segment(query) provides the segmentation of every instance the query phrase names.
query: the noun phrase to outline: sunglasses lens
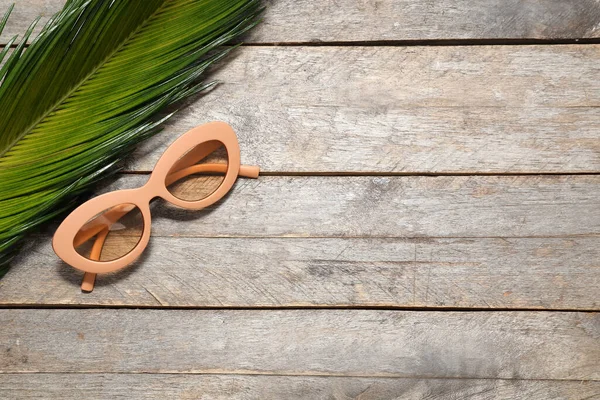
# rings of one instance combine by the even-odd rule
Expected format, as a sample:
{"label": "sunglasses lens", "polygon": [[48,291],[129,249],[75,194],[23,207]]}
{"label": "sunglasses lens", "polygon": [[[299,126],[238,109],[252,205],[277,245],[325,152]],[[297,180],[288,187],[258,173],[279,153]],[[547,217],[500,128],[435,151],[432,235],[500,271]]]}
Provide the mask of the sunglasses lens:
{"label": "sunglasses lens", "polygon": [[228,166],[228,155],[225,147],[220,141],[210,141],[202,143],[191,150],[181,157],[178,162],[174,164],[166,178],[166,185],[169,192],[179,199],[186,201],[198,201],[207,197],[217,190],[221,185],[225,177]]}
{"label": "sunglasses lens", "polygon": [[93,217],[84,224],[75,236],[73,245],[79,254],[91,260],[98,261],[111,261],[120,258],[124,256],[136,247],[142,235],[144,224],[143,217],[138,207],[132,204],[121,204],[107,209]]}

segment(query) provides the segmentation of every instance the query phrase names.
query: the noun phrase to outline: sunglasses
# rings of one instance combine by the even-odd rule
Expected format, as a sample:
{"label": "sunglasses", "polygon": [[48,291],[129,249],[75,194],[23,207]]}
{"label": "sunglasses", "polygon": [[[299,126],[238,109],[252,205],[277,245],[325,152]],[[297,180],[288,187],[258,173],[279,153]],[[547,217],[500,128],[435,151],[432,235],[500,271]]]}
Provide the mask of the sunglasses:
{"label": "sunglasses", "polygon": [[198,210],[214,204],[227,194],[239,176],[257,179],[260,167],[241,165],[239,144],[235,133],[229,125],[223,122],[212,122],[193,129],[181,136],[166,150],[157,163],[147,183],[140,188],[115,191],[98,196],[79,206],[64,220],[55,233],[52,244],[55,253],[69,265],[85,272],[81,287],[83,292],[93,291],[97,273],[111,272],[126,267],[139,257],[149,242],[151,221],[149,202],[159,197],[176,206],[191,210]]}

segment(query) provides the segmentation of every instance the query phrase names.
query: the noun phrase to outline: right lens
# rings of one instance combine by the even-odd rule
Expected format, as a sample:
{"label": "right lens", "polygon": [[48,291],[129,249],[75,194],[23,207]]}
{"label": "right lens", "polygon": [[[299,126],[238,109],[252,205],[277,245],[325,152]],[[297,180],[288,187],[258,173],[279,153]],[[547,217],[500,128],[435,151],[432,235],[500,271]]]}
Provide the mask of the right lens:
{"label": "right lens", "polygon": [[91,260],[98,261],[111,261],[123,257],[136,247],[142,236],[144,226],[143,215],[137,206],[128,203],[111,207],[98,214],[86,222],[78,232],[74,239],[73,245],[79,254]]}
{"label": "right lens", "polygon": [[169,192],[179,199],[186,201],[198,201],[207,197],[217,190],[221,185],[227,172],[228,166],[228,157],[226,149],[222,142],[214,140],[202,143],[192,149],[180,158],[170,170],[165,182]]}

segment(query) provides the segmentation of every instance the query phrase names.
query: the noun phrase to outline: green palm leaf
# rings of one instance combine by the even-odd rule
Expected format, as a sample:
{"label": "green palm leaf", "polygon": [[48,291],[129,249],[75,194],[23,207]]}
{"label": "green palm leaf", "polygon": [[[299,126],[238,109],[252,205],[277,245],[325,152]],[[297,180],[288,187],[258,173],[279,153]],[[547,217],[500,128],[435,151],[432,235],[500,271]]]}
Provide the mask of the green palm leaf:
{"label": "green palm leaf", "polygon": [[[91,188],[94,183],[115,171],[119,161],[132,150],[133,146],[158,131],[161,124],[171,115],[164,115],[165,109],[213,85],[199,82],[199,78],[209,65],[224,56],[228,51],[218,47],[254,26],[261,10],[258,0],[68,0],[64,8],[45,25],[39,35],[25,48],[36,23],[33,23],[17,46],[10,51],[16,37],[8,43],[0,54],[0,62],[10,53],[0,71],[0,277],[4,273],[21,240],[29,231],[73,206],[78,196]],[[0,22],[0,34],[10,14],[10,9]]]}

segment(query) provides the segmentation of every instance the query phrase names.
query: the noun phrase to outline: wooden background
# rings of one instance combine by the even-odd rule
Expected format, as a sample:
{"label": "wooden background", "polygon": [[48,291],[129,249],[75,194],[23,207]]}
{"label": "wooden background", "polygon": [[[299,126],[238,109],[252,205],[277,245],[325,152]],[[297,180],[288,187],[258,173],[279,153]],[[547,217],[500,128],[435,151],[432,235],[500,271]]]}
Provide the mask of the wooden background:
{"label": "wooden background", "polygon": [[[177,116],[162,134],[143,145],[122,176],[97,192],[141,185],[164,149],[180,134],[197,125],[216,119],[230,122],[239,134],[243,163],[261,165],[265,175],[255,181],[240,179],[227,199],[205,211],[189,212],[158,204],[153,209],[153,238],[143,257],[132,268],[99,277],[93,294],[80,293],[81,274],[58,260],[50,246],[51,229],[33,238],[0,285],[0,398],[367,399],[600,399],[600,170],[600,3],[594,0],[281,0],[268,2],[264,21],[212,76],[224,83]],[[12,19],[0,41],[22,31],[37,14],[46,18],[62,6],[62,0],[19,0]],[[0,0],[1,10],[11,2]]]}

